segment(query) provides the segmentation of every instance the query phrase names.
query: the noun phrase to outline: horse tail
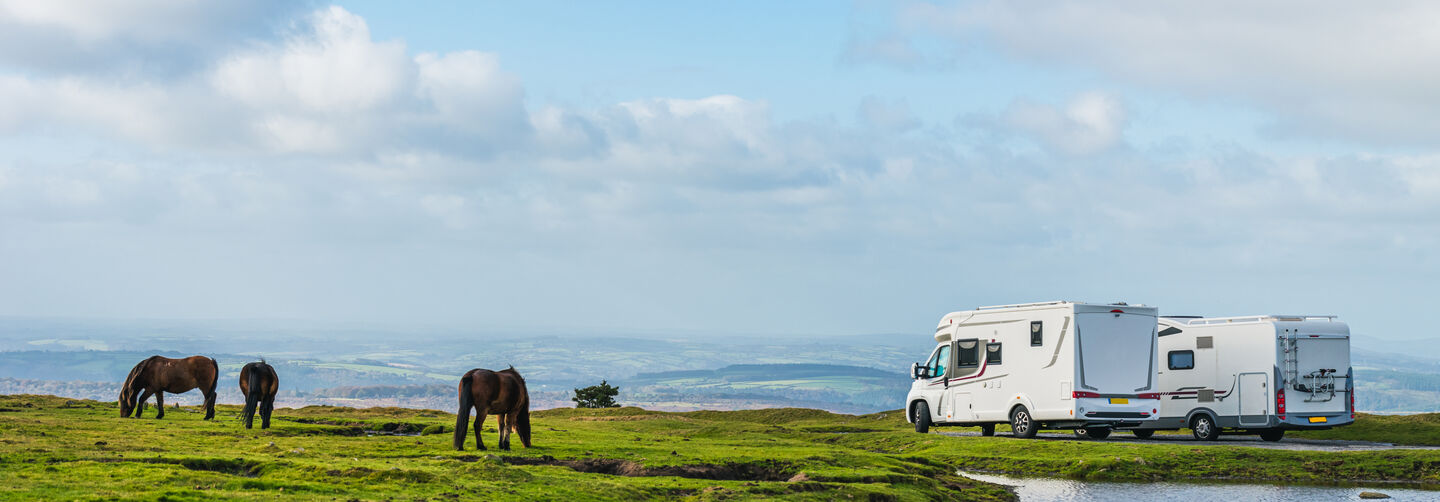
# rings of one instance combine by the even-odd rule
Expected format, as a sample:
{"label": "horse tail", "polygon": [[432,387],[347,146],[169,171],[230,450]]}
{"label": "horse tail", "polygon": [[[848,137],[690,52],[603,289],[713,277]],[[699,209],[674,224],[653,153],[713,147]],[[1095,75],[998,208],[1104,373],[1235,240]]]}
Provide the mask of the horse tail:
{"label": "horse tail", "polygon": [[523,445],[527,448],[531,448],[531,430],[529,418],[530,413],[529,406],[528,395],[526,395],[524,400],[521,404],[519,412],[515,421],[514,428],[519,434]]}
{"label": "horse tail", "polygon": [[218,385],[219,372],[218,363],[214,358],[206,357],[210,363],[212,372],[207,392],[210,394],[210,400],[213,402],[215,391]]}
{"label": "horse tail", "polygon": [[214,358],[206,357],[209,362],[212,372],[209,380],[208,386],[205,390],[205,395],[204,406],[206,413],[204,420],[211,420],[214,416],[214,407],[216,403],[217,395],[215,391],[218,385],[219,373],[218,363]]}
{"label": "horse tail", "polygon": [[459,396],[459,409],[457,413],[457,420],[453,438],[453,445],[456,450],[463,450],[468,431],[468,425],[471,409],[474,405],[473,396],[471,392],[472,383],[472,373],[468,372],[462,377],[458,390]]}
{"label": "horse tail", "polygon": [[255,414],[258,401],[263,393],[261,375],[260,376],[259,365],[251,364],[246,365],[243,369],[247,374],[247,385],[248,391],[245,396],[245,404],[242,413],[246,429],[252,428],[254,414]]}

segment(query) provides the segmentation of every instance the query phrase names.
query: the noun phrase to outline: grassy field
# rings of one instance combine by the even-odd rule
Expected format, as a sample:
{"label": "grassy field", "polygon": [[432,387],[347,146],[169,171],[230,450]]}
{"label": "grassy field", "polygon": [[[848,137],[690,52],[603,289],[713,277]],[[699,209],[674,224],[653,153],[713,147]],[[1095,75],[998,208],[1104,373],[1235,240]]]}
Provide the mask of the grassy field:
{"label": "grassy field", "polygon": [[1402,445],[1440,446],[1440,413],[1430,413],[1410,415],[1377,415],[1358,413],[1354,424],[1325,431],[1287,432],[1287,437],[1314,439],[1334,439],[1381,442]]}
{"label": "grassy field", "polygon": [[[557,409],[534,413],[535,448],[495,451],[494,421],[486,425],[489,451],[475,452],[472,434],[463,453],[450,449],[454,417],[446,412],[392,408],[310,407],[278,410],[272,430],[244,430],[237,421],[237,407],[221,406],[215,421],[205,422],[192,409],[168,410],[164,420],[118,418],[114,404],[43,396],[0,396],[0,499],[95,499],[196,500],[288,497],[321,500],[457,500],[770,499],[831,500],[1012,500],[1005,488],[957,477],[955,469],[1112,480],[1184,480],[1221,479],[1311,483],[1354,482],[1394,482],[1440,489],[1440,451],[1300,452],[1225,446],[1122,444],[1100,441],[1028,441],[1002,437],[952,437],[914,434],[898,412],[853,416],[801,409],[666,413],[630,408],[599,410]],[[377,431],[406,434],[427,431],[425,436],[373,434]]]}

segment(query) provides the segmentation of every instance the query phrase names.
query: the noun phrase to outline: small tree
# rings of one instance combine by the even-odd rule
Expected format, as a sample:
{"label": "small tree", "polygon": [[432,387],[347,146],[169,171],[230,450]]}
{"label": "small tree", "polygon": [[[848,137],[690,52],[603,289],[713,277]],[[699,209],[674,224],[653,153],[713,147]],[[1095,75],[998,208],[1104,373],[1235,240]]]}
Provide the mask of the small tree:
{"label": "small tree", "polygon": [[574,389],[575,396],[571,399],[576,403],[576,408],[602,408],[619,407],[620,405],[614,401],[614,397],[618,395],[619,388],[609,385],[603,379],[601,384],[580,389]]}

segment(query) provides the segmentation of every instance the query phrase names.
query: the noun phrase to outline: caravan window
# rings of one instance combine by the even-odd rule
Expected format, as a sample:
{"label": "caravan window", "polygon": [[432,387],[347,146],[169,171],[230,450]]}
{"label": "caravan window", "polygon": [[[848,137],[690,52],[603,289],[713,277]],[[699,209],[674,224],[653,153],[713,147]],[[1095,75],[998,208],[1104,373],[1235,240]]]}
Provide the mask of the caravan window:
{"label": "caravan window", "polygon": [[1194,352],[1190,350],[1184,350],[1182,351],[1172,351],[1168,353],[1168,368],[1171,370],[1186,370],[1194,368]]}
{"label": "caravan window", "polygon": [[971,339],[969,340],[961,340],[956,343],[957,349],[957,368],[966,368],[977,367],[979,364],[979,340]]}
{"label": "caravan window", "polygon": [[981,343],[976,339],[966,339],[955,342],[956,350],[956,357],[955,370],[951,376],[954,377],[963,377],[974,373],[979,370],[980,362]]}
{"label": "caravan window", "polygon": [[990,343],[986,345],[986,365],[995,364],[1001,364],[1001,343]]}
{"label": "caravan window", "polygon": [[1032,321],[1030,324],[1031,346],[1039,346],[1043,345],[1043,321]]}
{"label": "caravan window", "polygon": [[930,378],[944,376],[949,365],[950,351],[950,345],[946,344],[939,347],[934,356],[927,365]]}

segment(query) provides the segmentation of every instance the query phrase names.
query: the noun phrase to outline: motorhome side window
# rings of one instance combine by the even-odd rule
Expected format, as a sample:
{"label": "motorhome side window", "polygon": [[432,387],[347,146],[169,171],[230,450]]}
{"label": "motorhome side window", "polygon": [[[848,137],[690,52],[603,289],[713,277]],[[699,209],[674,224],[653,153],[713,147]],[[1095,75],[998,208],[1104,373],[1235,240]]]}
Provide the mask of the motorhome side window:
{"label": "motorhome side window", "polygon": [[945,375],[949,364],[950,350],[950,345],[946,344],[939,347],[933,358],[927,365],[929,369],[929,376],[933,378]]}
{"label": "motorhome side window", "polygon": [[1031,342],[1031,346],[1039,346],[1043,345],[1043,321],[1032,321],[1030,326]]}
{"label": "motorhome side window", "polygon": [[1186,370],[1194,368],[1194,352],[1190,350],[1184,350],[1182,351],[1172,351],[1168,353],[1168,368],[1171,370]]}
{"label": "motorhome side window", "polygon": [[986,345],[986,364],[988,365],[1001,363],[1001,343],[990,343]]}
{"label": "motorhome side window", "polygon": [[956,367],[953,376],[957,377],[971,374],[978,370],[980,363],[980,359],[981,345],[979,340],[972,339],[956,341]]}

